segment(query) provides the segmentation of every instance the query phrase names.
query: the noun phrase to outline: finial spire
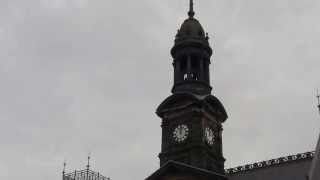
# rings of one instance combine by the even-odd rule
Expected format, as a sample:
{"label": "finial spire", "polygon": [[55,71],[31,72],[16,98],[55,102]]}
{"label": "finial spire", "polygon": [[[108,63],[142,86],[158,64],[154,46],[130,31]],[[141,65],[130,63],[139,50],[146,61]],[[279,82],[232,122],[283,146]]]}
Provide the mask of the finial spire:
{"label": "finial spire", "polygon": [[193,0],[190,0],[189,9],[189,13],[188,11],[189,18],[193,18],[195,14],[193,7]]}
{"label": "finial spire", "polygon": [[66,169],[66,161],[64,161],[63,166],[63,172],[62,172],[64,176]]}
{"label": "finial spire", "polygon": [[86,165],[88,171],[90,168],[90,152],[88,155],[87,167]]}
{"label": "finial spire", "polygon": [[317,97],[316,95],[318,102],[318,106],[317,104],[319,111],[320,114],[320,96],[318,88],[317,91]]}

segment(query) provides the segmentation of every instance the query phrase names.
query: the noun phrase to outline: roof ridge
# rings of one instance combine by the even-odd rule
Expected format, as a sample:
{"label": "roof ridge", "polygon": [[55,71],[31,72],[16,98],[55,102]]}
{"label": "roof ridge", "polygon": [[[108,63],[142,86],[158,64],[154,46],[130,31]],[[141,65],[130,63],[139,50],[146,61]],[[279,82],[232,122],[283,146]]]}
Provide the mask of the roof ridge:
{"label": "roof ridge", "polygon": [[269,160],[263,161],[245,165],[240,166],[227,169],[225,169],[225,173],[228,174],[236,174],[236,173],[248,171],[272,166],[282,164],[299,160],[313,158],[315,153],[315,151],[311,151],[311,152],[300,153],[298,154],[281,157]]}

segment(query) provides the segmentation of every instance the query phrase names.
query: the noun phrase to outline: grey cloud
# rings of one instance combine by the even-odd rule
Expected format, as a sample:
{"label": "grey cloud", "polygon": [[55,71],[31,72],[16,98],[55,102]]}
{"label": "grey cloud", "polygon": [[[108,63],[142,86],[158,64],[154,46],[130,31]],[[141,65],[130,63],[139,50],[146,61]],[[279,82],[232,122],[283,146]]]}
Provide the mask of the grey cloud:
{"label": "grey cloud", "polygon": [[[176,31],[186,16],[187,1],[160,1],[152,0],[134,1],[38,0],[23,1],[17,0],[2,0],[0,4],[0,80],[1,84],[0,123],[0,178],[5,179],[59,179],[64,158],[68,161],[67,171],[85,167],[87,153],[92,151],[92,168],[114,179],[143,179],[158,168],[157,154],[160,150],[160,120],[154,113],[157,106],[170,92],[172,81],[171,57],[169,53]],[[319,130],[319,119],[315,105],[315,89],[320,86],[317,70],[319,66],[320,26],[318,22],[320,4],[316,0],[298,1],[218,1],[195,2],[196,16],[209,33],[214,51],[211,68],[211,74],[214,93],[224,104],[229,114],[229,118],[224,128],[224,149],[227,167],[289,154],[313,150]]]}

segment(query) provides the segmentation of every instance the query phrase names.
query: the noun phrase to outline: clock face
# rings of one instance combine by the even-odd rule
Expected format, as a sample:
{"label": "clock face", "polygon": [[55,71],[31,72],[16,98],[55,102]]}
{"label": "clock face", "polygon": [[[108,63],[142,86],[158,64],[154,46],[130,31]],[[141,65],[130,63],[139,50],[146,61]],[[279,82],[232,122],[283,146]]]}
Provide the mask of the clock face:
{"label": "clock face", "polygon": [[176,142],[180,143],[184,141],[186,139],[187,139],[189,133],[189,129],[188,129],[187,125],[181,124],[183,125],[179,125],[174,129],[173,133],[173,137]]}
{"label": "clock face", "polygon": [[206,141],[209,145],[213,145],[215,138],[214,132],[211,128],[207,127],[206,129],[205,127],[205,137]]}

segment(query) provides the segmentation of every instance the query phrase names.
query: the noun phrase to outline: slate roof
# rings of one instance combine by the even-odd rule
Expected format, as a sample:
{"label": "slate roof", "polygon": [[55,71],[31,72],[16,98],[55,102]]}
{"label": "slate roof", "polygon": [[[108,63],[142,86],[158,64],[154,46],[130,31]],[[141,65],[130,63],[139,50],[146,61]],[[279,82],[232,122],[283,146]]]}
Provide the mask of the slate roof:
{"label": "slate roof", "polygon": [[319,138],[316,149],[313,160],[312,161],[311,167],[309,173],[309,180],[320,180],[320,135]]}
{"label": "slate roof", "polygon": [[[237,167],[228,169],[226,170],[226,174],[229,178],[229,180],[306,180],[310,169],[312,160],[316,152],[307,152],[304,153],[283,157],[265,161],[255,163]],[[316,179],[311,179],[314,180]]]}

